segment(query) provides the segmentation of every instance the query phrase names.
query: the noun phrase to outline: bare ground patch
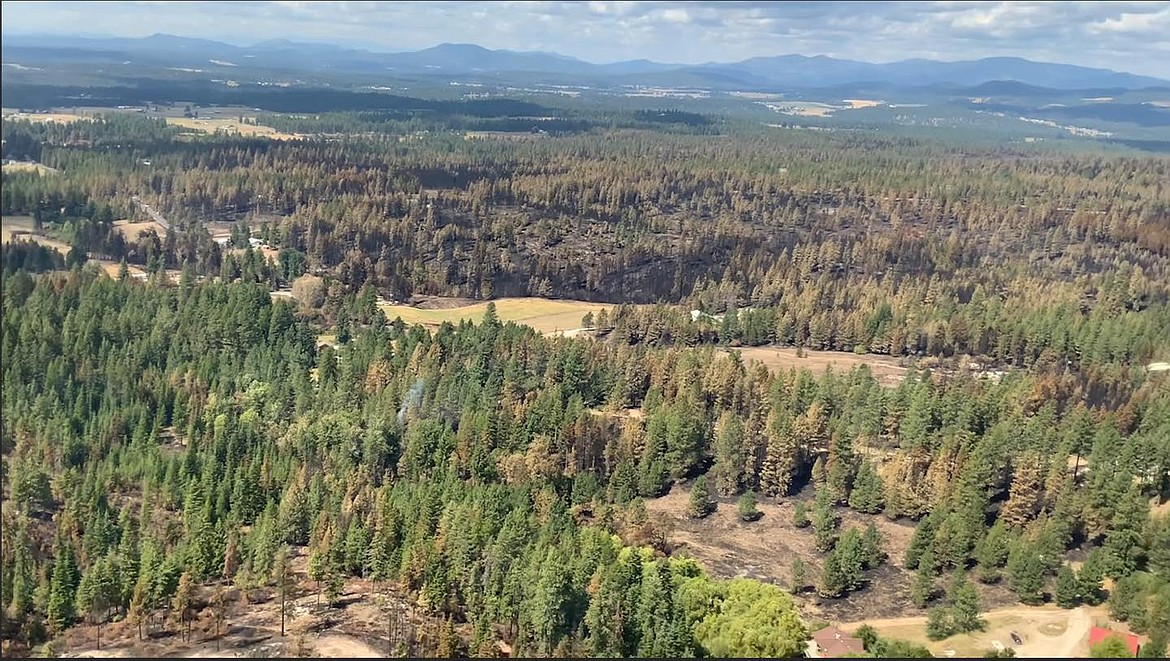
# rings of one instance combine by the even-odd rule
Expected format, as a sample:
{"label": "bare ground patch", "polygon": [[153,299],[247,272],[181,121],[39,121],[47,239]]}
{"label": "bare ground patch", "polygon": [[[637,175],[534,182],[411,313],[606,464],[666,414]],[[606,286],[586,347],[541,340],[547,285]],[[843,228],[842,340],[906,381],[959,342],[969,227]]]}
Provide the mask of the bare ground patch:
{"label": "bare ground patch", "polygon": [[819,373],[830,367],[835,371],[842,372],[863,364],[868,366],[874,376],[883,386],[896,387],[905,377],[908,371],[898,358],[874,354],[859,354],[848,352],[809,350],[803,350],[803,357],[797,355],[798,349],[793,347],[764,346],[736,348],[741,354],[746,365],[756,360],[772,371],[787,370],[791,368],[812,370]]}
{"label": "bare ground patch", "polygon": [[43,175],[56,174],[60,172],[54,168],[35,162],[7,162],[2,165],[3,172],[36,172]]}
{"label": "bare ground patch", "polygon": [[167,230],[154,220],[137,222],[126,219],[120,220],[114,222],[115,229],[120,232],[127,241],[133,241],[137,240],[139,233],[145,231],[154,230],[161,240],[167,236]]}
{"label": "bare ground patch", "polygon": [[[722,578],[747,577],[791,588],[791,565],[798,556],[805,564],[805,585],[814,586],[823,568],[824,555],[815,550],[812,527],[797,529],[792,522],[795,503],[801,500],[811,512],[813,489],[808,487],[796,495],[777,502],[764,498],[757,507],[765,515],[756,522],[747,523],[740,520],[736,507],[737,497],[715,497],[718,505],[716,512],[702,520],[688,518],[690,483],[675,485],[667,496],[645,501],[648,511],[665,523],[675,553],[694,557],[714,576]],[[924,616],[924,611],[914,606],[909,597],[914,573],[903,568],[902,563],[915,528],[914,522],[892,521],[881,515],[864,515],[845,508],[837,508],[842,531],[852,527],[863,528],[872,522],[882,536],[887,562],[866,573],[866,585],[842,599],[822,599],[810,590],[799,596],[798,601],[806,617],[839,622],[851,622],[869,617]],[[1004,587],[979,585],[984,608],[1014,603],[1016,599]],[[939,586],[945,588],[944,580],[940,579]]]}
{"label": "bare ground patch", "polygon": [[[1088,632],[1093,624],[1104,624],[1120,630],[1125,628],[1109,621],[1106,607],[1081,607],[1067,611],[1051,605],[1030,607],[1017,604],[987,611],[982,616],[986,624],[984,630],[950,637],[940,641],[930,641],[925,632],[926,616],[915,617],[865,620],[841,624],[842,630],[853,631],[863,624],[873,626],[881,635],[911,641],[925,646],[937,656],[980,657],[998,644],[1013,648],[1019,658],[1057,658],[1084,657],[1088,655]],[[1020,636],[1022,644],[1014,645],[1011,636],[1012,632]]]}

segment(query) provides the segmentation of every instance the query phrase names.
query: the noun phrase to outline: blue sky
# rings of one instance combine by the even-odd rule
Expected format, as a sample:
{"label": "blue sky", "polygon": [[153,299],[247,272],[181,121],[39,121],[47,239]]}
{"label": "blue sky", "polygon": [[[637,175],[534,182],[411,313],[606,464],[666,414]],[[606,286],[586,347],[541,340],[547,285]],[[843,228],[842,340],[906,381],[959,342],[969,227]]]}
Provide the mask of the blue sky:
{"label": "blue sky", "polygon": [[598,63],[643,58],[667,62],[696,63],[795,53],[882,62],[918,57],[947,60],[1010,56],[1115,69],[1170,79],[1170,2],[410,2],[6,2],[2,3],[4,33],[83,34],[97,36],[146,36],[159,32],[221,40],[243,46],[269,39],[332,43],[385,51],[417,50],[445,42],[474,43],[491,48],[551,51]]}

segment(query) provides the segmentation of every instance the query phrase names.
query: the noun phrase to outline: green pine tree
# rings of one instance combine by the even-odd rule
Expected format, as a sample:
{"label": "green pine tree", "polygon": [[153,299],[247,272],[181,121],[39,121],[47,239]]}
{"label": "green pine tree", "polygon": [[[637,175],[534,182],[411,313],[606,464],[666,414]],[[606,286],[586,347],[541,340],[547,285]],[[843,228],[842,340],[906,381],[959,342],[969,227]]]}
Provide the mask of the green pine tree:
{"label": "green pine tree", "polygon": [[706,476],[704,475],[696,479],[691,492],[688,513],[691,518],[703,518],[715,511],[716,503],[711,499]]}
{"label": "green pine tree", "polygon": [[741,496],[738,502],[738,510],[740,519],[746,522],[752,522],[757,520],[764,514],[757,509],[758,500],[754,492],[748,491]]}
{"label": "green pine tree", "polygon": [[822,571],[821,579],[817,586],[817,593],[823,598],[838,598],[845,595],[848,591],[849,579],[846,571],[843,567],[837,551],[833,550],[826,558]]}
{"label": "green pine tree", "polygon": [[1062,565],[1058,571],[1056,577],[1054,597],[1057,605],[1062,608],[1069,609],[1077,607],[1080,603],[1079,582],[1073,569],[1067,565]]}
{"label": "green pine tree", "polygon": [[797,501],[794,505],[793,512],[793,525],[799,529],[807,527],[811,524],[805,504],[801,501]]}
{"label": "green pine tree", "polygon": [[951,614],[952,630],[959,633],[965,633],[984,629],[985,623],[979,616],[980,608],[980,599],[976,588],[967,580],[965,571],[957,570],[955,574],[948,592],[948,597],[952,604]]}
{"label": "green pine tree", "polygon": [[884,486],[873,463],[868,460],[863,460],[857,472],[852,491],[849,498],[849,505],[856,511],[869,514],[876,514],[881,512],[884,506]]}

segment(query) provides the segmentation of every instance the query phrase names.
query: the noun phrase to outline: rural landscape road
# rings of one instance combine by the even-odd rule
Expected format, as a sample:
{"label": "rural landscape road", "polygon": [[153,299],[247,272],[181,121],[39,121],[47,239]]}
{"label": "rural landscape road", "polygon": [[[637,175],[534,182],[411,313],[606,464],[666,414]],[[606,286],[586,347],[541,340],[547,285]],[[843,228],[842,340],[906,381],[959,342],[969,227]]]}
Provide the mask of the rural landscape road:
{"label": "rural landscape road", "polygon": [[1071,658],[1079,645],[1088,637],[1092,624],[1092,620],[1087,609],[1082,606],[1069,612],[1067,627],[1063,634],[1052,638],[1034,637],[1016,648],[1016,656],[1020,658]]}
{"label": "rural landscape road", "polygon": [[132,196],[132,202],[135,204],[148,214],[156,222],[169,232],[172,229],[170,223],[157,211],[149,205],[141,201],[138,196]]}

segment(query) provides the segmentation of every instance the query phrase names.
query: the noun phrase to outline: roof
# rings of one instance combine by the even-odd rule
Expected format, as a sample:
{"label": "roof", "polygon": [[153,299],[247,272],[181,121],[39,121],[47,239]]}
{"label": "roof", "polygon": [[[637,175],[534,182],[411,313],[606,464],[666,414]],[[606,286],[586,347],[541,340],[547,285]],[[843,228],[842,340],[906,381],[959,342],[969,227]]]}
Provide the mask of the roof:
{"label": "roof", "polygon": [[814,633],[813,638],[819,648],[829,657],[841,657],[851,654],[859,654],[865,652],[863,642],[859,639],[851,636],[837,627],[830,626]]}
{"label": "roof", "polygon": [[1131,654],[1136,656],[1140,647],[1140,640],[1137,635],[1130,633],[1125,633],[1098,626],[1094,626],[1090,631],[1089,638],[1089,644],[1094,645],[1098,644],[1111,635],[1116,634],[1124,640]]}

